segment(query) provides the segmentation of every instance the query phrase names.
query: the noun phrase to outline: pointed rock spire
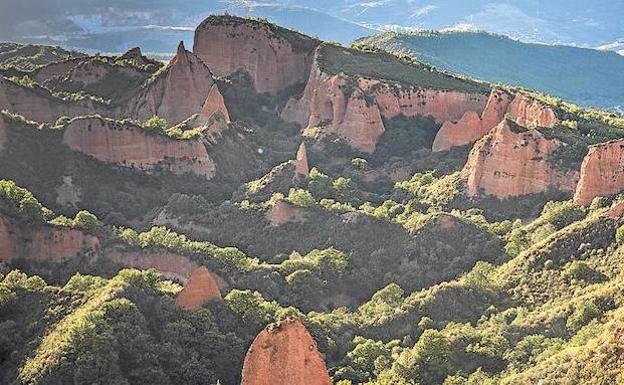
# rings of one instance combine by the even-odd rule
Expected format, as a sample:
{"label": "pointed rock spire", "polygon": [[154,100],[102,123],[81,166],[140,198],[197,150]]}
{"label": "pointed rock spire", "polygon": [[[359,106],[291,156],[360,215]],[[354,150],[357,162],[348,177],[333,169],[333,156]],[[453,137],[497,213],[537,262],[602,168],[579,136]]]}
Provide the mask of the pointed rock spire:
{"label": "pointed rock spire", "polygon": [[297,175],[305,176],[307,177],[309,172],[309,168],[308,164],[306,147],[304,142],[302,142],[299,147],[297,152],[296,159],[296,168],[295,170]]}
{"label": "pointed rock spire", "polygon": [[185,54],[186,52],[185,46],[183,41],[180,41],[177,47],[177,55]]}
{"label": "pointed rock spire", "polygon": [[250,347],[244,361],[241,385],[331,385],[331,381],[327,371],[323,356],[318,350],[315,342],[301,321],[297,319],[284,321],[273,327],[267,328],[260,332]]}
{"label": "pointed rock spire", "polygon": [[217,281],[206,267],[202,266],[194,270],[183,289],[178,295],[176,299],[176,305],[180,308],[187,310],[197,310],[203,306],[206,303],[212,300],[217,300],[222,299]]}

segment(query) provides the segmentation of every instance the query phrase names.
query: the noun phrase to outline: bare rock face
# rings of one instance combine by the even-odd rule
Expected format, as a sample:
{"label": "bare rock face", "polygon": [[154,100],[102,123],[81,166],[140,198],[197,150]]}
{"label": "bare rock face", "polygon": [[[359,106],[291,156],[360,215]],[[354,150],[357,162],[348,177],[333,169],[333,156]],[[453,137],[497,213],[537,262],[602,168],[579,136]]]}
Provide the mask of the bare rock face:
{"label": "bare rock face", "polygon": [[296,154],[296,158],[295,173],[302,176],[307,177],[309,172],[309,168],[308,164],[307,153],[305,143],[301,143]]}
{"label": "bare rock face", "polygon": [[176,280],[182,283],[186,283],[193,272],[197,269],[198,265],[185,256],[168,252],[148,253],[142,253],[138,252],[134,253],[124,252],[112,252],[107,254],[107,258],[116,263],[124,267],[144,270],[149,269],[155,269],[168,278]]}
{"label": "bare rock face", "polygon": [[459,119],[468,111],[482,112],[487,100],[484,95],[442,90],[427,89],[387,82],[381,79],[360,78],[355,80],[347,78],[341,74],[331,75],[322,71],[316,59],[313,64],[307,84],[302,96],[299,100],[291,99],[282,112],[282,118],[288,121],[297,123],[303,127],[323,127],[343,138],[353,147],[365,152],[373,152],[379,138],[385,130],[383,119],[389,119],[402,115],[407,117],[422,116],[430,116],[439,122]]}
{"label": "bare rock face", "polygon": [[305,219],[305,215],[304,211],[300,208],[293,205],[285,201],[279,201],[267,212],[266,216],[267,220],[272,224],[270,225],[276,226],[291,222],[300,222]]}
{"label": "bare rock face", "polygon": [[471,151],[467,162],[462,172],[467,182],[468,195],[475,196],[485,194],[503,198],[543,192],[551,186],[563,191],[573,191],[578,176],[574,174],[563,175],[552,167],[548,160],[550,154],[562,144],[557,139],[547,139],[537,130],[527,130],[518,126],[510,120],[504,120],[476,144]]}
{"label": "bare rock face", "polygon": [[245,358],[242,373],[242,385],[331,385],[331,381],[327,371],[324,359],[317,349],[315,342],[300,320],[293,321],[284,321],[272,329],[266,329],[259,333],[249,349]]}
{"label": "bare rock face", "polygon": [[63,142],[74,150],[93,157],[101,161],[127,167],[131,167],[147,171],[161,167],[178,174],[189,172],[211,179],[215,174],[215,164],[210,158],[203,143],[198,140],[177,140],[158,134],[150,134],[140,127],[128,122],[119,122],[95,116],[74,119],[65,126]]}
{"label": "bare rock face", "polygon": [[624,188],[624,139],[621,139],[590,147],[588,154],[585,157],[581,166],[580,177],[574,196],[574,200],[577,204],[584,205],[590,204],[594,198],[602,196],[607,196],[621,192]]}
{"label": "bare rock face", "polygon": [[99,248],[99,241],[96,237],[74,229],[59,227],[47,226],[23,227],[6,217],[0,216],[0,261],[6,262],[18,258],[42,262],[60,262],[66,258],[93,252]]}
{"label": "bare rock face", "polygon": [[468,111],[456,122],[450,120],[445,122],[437,133],[431,150],[435,152],[448,150],[454,147],[461,146],[475,142],[486,134],[503,120],[513,96],[501,89],[495,88],[491,92],[484,110],[481,116],[475,111]]}
{"label": "bare rock face", "polygon": [[51,94],[48,90],[36,85],[32,87],[23,86],[15,83],[5,78],[0,77],[0,110],[7,110],[38,122],[43,122],[54,123],[60,116],[73,116],[93,114],[104,110],[104,106],[96,105],[93,101],[86,99],[76,102],[66,101]]}
{"label": "bare rock face", "polygon": [[524,127],[536,127],[553,128],[558,122],[558,118],[556,112],[550,107],[541,102],[521,93],[517,93],[508,109],[509,117],[518,124]]}
{"label": "bare rock face", "polygon": [[211,16],[202,22],[195,31],[194,46],[193,50],[210,68],[217,76],[228,76],[239,71],[246,73],[250,76],[257,93],[274,93],[292,85],[305,82],[309,71],[313,49],[319,43],[315,40],[300,34],[262,21],[240,18],[232,16]]}
{"label": "bare rock face", "polygon": [[10,261],[17,258],[17,237],[15,231],[15,229],[10,220],[0,215],[0,262],[5,262]]}
{"label": "bare rock face", "polygon": [[206,267],[202,266],[194,270],[188,281],[185,285],[183,289],[176,298],[176,306],[182,309],[194,311],[199,309],[206,303],[213,300],[221,300],[221,295],[217,282],[210,272]]}
{"label": "bare rock face", "polygon": [[196,114],[201,114],[205,120],[209,120],[216,114],[222,114],[221,118],[229,122],[229,116],[221,95],[207,65],[196,55],[186,50],[181,42],[175,55],[166,67],[162,69],[152,77],[142,91],[131,100],[128,115],[140,120],[145,120],[155,115],[164,118],[171,125],[181,122]]}
{"label": "bare rock face", "polygon": [[42,84],[47,80],[66,75],[74,68],[84,61],[84,58],[74,58],[59,62],[51,63],[39,68],[34,71],[33,79],[40,84]]}
{"label": "bare rock face", "polygon": [[511,94],[504,90],[495,87],[491,93],[484,111],[480,116],[474,111],[467,111],[460,120],[456,121],[449,120],[444,123],[437,134],[432,147],[432,151],[444,151],[455,147],[472,143],[482,137],[506,117],[523,127],[534,128],[534,127],[551,128],[555,126],[559,120],[554,109],[535,99],[522,93]]}

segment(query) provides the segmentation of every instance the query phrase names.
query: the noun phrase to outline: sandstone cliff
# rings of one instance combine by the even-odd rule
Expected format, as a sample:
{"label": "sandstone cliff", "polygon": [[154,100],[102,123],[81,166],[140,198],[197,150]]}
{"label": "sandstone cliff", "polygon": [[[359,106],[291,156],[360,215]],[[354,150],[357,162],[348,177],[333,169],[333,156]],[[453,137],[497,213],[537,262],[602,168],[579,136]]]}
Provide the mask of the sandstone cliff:
{"label": "sandstone cliff", "polygon": [[511,94],[504,90],[495,87],[491,93],[485,108],[481,116],[474,111],[468,111],[457,121],[450,120],[445,122],[437,133],[431,151],[442,151],[472,143],[482,137],[503,120],[506,116],[520,126],[532,128],[537,127],[552,128],[557,124],[558,120],[556,113],[552,108],[522,93]]}
{"label": "sandstone cliff", "polygon": [[308,75],[313,48],[319,43],[311,38],[289,30],[258,20],[244,19],[232,16],[210,16],[197,27],[195,34],[193,51],[203,60],[217,76],[227,76],[240,71],[249,74],[257,92],[262,93],[266,92],[275,93],[292,85],[305,82]]}
{"label": "sandstone cliff", "polygon": [[481,115],[474,111],[467,111],[457,122],[451,121],[446,121],[437,133],[432,146],[432,152],[444,151],[454,147],[461,146],[474,142],[483,136],[502,121],[512,100],[513,96],[503,90],[495,88],[491,92],[484,110]]}
{"label": "sandstone cliff", "polygon": [[331,385],[331,381],[323,358],[317,349],[315,342],[300,320],[285,321],[272,328],[266,329],[259,333],[247,352],[244,362],[242,374],[242,385]]}
{"label": "sandstone cliff", "polygon": [[0,261],[7,262],[17,258],[21,258],[33,261],[60,262],[66,258],[95,252],[99,247],[99,240],[93,236],[74,229],[50,226],[23,226],[4,216],[0,216]]}
{"label": "sandstone cliff", "polygon": [[77,102],[67,101],[54,95],[48,90],[37,85],[31,87],[21,85],[0,76],[0,110],[7,110],[38,122],[43,122],[54,123],[60,116],[73,116],[91,114],[97,113],[105,110],[105,106],[96,103],[89,99],[84,99]]}
{"label": "sandstone cliff", "polygon": [[300,222],[305,220],[305,214],[303,209],[299,207],[295,206],[288,202],[282,200],[276,203],[266,214],[266,218],[270,224],[276,226],[291,222]]}
{"label": "sandstone cliff", "polygon": [[585,157],[581,166],[580,177],[573,200],[580,205],[588,205],[595,197],[612,195],[624,191],[624,139],[621,139],[590,147],[588,154]]}
{"label": "sandstone cliff", "polygon": [[229,114],[209,68],[200,58],[185,49],[182,41],[178,47],[177,53],[171,60],[168,65],[155,74],[144,86],[143,90],[130,100],[127,114],[135,119],[144,120],[156,115],[165,119],[171,125],[179,123],[198,113],[206,123],[212,119],[219,119],[229,123]]}
{"label": "sandstone cliff", "polygon": [[205,304],[210,301],[222,299],[217,282],[210,272],[206,267],[202,266],[195,269],[183,289],[176,298],[176,306],[183,309],[192,311],[200,309]]}
{"label": "sandstone cliff", "polygon": [[307,177],[309,172],[309,168],[305,143],[301,143],[296,154],[296,158],[295,173],[302,176]]}
{"label": "sandstone cliff", "polygon": [[160,134],[150,133],[138,126],[126,121],[121,122],[107,119],[97,116],[75,118],[66,125],[63,137],[63,142],[74,150],[93,157],[101,161],[148,171],[159,168],[163,168],[177,174],[189,172],[211,179],[215,174],[215,165],[209,156],[205,147],[200,140],[176,140]]}
{"label": "sandstone cliff", "polygon": [[430,116],[439,122],[459,119],[468,111],[475,111],[480,114],[484,109],[487,99],[485,95],[459,91],[431,89],[366,77],[352,77],[341,74],[332,75],[323,71],[318,62],[318,49],[303,96],[297,100],[291,99],[282,112],[282,118],[288,121],[297,123],[303,127],[321,126],[347,140],[353,147],[365,152],[373,152],[379,138],[385,130],[383,119],[389,119],[402,115],[407,117],[422,116]]}
{"label": "sandstone cliff", "polygon": [[467,182],[467,191],[469,196],[475,196],[482,193],[503,198],[543,192],[550,188],[554,188],[564,191],[573,191],[578,176],[574,174],[563,175],[552,167],[549,162],[549,155],[562,144],[557,139],[547,139],[537,130],[527,130],[508,120],[504,120],[477,143],[471,151],[467,162],[462,172]]}

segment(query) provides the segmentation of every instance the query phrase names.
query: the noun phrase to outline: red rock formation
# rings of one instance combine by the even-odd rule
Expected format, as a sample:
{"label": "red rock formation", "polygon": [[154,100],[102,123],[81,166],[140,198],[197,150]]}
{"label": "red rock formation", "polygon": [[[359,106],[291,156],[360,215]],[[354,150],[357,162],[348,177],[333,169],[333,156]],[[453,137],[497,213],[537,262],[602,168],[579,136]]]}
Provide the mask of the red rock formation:
{"label": "red rock formation", "polygon": [[296,158],[295,173],[302,176],[307,177],[309,172],[309,169],[307,157],[307,152],[306,148],[305,143],[302,142],[299,147],[297,153]]}
{"label": "red rock formation", "polygon": [[128,115],[140,120],[145,120],[155,115],[164,118],[171,125],[181,122],[196,114],[201,114],[206,121],[219,112],[224,120],[229,121],[229,116],[221,95],[215,83],[210,70],[200,58],[185,49],[181,41],[176,54],[167,66],[154,75],[148,82],[144,90],[133,98],[128,109]]}
{"label": "red rock formation", "polygon": [[53,63],[48,64],[35,70],[33,74],[33,78],[37,83],[42,84],[46,81],[54,78],[66,75],[75,67],[87,59],[83,58],[72,58],[64,61]]}
{"label": "red rock formation", "polygon": [[359,78],[358,84],[365,94],[375,100],[383,117],[389,119],[402,115],[407,117],[422,116],[430,116],[440,123],[450,120],[458,120],[468,111],[482,112],[488,99],[486,95],[469,93],[457,91],[426,89],[386,82],[382,79],[373,79]]}
{"label": "red rock formation", "polygon": [[213,300],[220,300],[221,298],[219,287],[215,279],[205,266],[201,266],[194,270],[188,281],[185,285],[183,289],[176,298],[176,306],[183,309],[192,311],[200,309],[206,303]]}
{"label": "red rock formation", "polygon": [[7,110],[38,122],[46,122],[53,123],[61,116],[72,116],[93,114],[104,110],[104,107],[95,103],[88,99],[77,102],[66,101],[53,95],[47,90],[38,86],[28,87],[19,85],[5,78],[0,77],[0,110]]}
{"label": "red rock formation", "polygon": [[267,92],[274,93],[295,84],[304,83],[309,71],[312,52],[318,41],[295,32],[260,21],[244,19],[231,16],[211,16],[202,22],[195,31],[194,47],[193,51],[204,60],[215,74],[219,76],[227,76],[239,71],[245,72],[249,74],[257,92],[262,93]]}
{"label": "red rock formation", "polygon": [[432,146],[432,151],[436,152],[448,150],[454,147],[461,146],[477,141],[503,120],[513,96],[501,89],[495,88],[491,92],[484,110],[480,117],[476,111],[467,111],[458,122],[448,121],[445,122],[437,133]]}
{"label": "red rock formation", "polygon": [[331,385],[331,381],[327,371],[324,359],[317,349],[315,342],[300,320],[293,321],[285,321],[273,328],[269,328],[260,332],[250,347],[245,358],[242,373],[242,385]]}
{"label": "red rock formation", "polygon": [[0,216],[0,262],[5,262],[13,260],[17,257],[17,238],[13,224],[7,218]]}
{"label": "red rock formation", "polygon": [[554,187],[563,191],[573,191],[578,175],[563,175],[550,166],[548,159],[549,155],[562,144],[557,139],[547,139],[537,130],[526,130],[505,119],[476,144],[471,151],[467,162],[462,172],[467,182],[468,195],[475,196],[482,193],[502,198],[543,192],[550,187]]}
{"label": "red rock formation", "polygon": [[38,261],[55,262],[61,261],[66,258],[94,251],[99,247],[99,241],[96,237],[86,234],[81,231],[73,229],[54,227],[43,227],[33,232],[31,238],[20,253],[25,258]]}
{"label": "red rock formation", "polygon": [[266,217],[271,224],[275,226],[283,224],[290,222],[300,222],[305,219],[305,215],[304,211],[300,208],[293,205],[285,201],[279,201],[267,212]]}
{"label": "red rock formation", "polygon": [[304,93],[299,100],[290,100],[282,112],[282,118],[288,121],[297,123],[303,127],[321,126],[347,140],[353,147],[366,152],[373,152],[378,139],[385,130],[382,118],[391,119],[401,114],[408,117],[421,116],[430,116],[439,122],[460,119],[466,111],[482,111],[486,103],[486,96],[479,94],[472,94],[463,92],[427,89],[387,82],[382,79],[373,79],[363,78],[357,79],[356,83],[342,75],[331,75],[322,71],[315,59]]}
{"label": "red rock formation", "polygon": [[558,122],[558,118],[556,113],[552,108],[537,100],[521,93],[517,93],[508,109],[509,118],[511,119],[521,126],[531,128],[536,127],[553,128]]}
{"label": "red rock formation", "polygon": [[112,261],[127,268],[133,268],[142,270],[155,269],[168,278],[177,280],[182,283],[186,283],[193,272],[197,269],[198,265],[187,257],[182,255],[165,252],[108,252],[105,256]]}
{"label": "red rock formation", "polygon": [[588,154],[585,157],[581,166],[580,177],[573,200],[578,204],[583,205],[590,204],[595,197],[614,195],[624,190],[624,139],[621,139],[590,147]]}
{"label": "red rock formation", "polygon": [[101,161],[144,170],[152,170],[158,167],[163,167],[177,174],[189,172],[211,179],[215,174],[215,166],[202,142],[198,140],[175,140],[159,134],[150,134],[142,128],[128,122],[120,122],[102,118],[97,116],[72,119],[65,127],[63,142],[74,150],[93,157]]}
{"label": "red rock formation", "polygon": [[22,258],[33,261],[60,262],[66,258],[97,251],[99,247],[99,240],[95,237],[78,230],[63,227],[45,226],[24,227],[5,217],[0,216],[0,261],[6,262],[18,258]]}

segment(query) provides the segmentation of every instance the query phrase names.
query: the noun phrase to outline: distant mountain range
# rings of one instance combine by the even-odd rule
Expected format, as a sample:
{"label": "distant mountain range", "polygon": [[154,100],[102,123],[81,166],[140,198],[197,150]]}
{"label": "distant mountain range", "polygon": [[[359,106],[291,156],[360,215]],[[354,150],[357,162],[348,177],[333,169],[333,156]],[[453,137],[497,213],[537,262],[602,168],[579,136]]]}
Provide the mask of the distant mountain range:
{"label": "distant mountain range", "polygon": [[502,36],[493,34],[472,32],[421,32],[406,34],[387,33],[359,40],[358,44],[372,45],[389,51],[407,54],[419,60],[449,71],[464,74],[492,82],[497,82],[521,86],[557,96],[581,105],[615,109],[620,109],[624,104],[624,57],[613,52],[564,46],[525,43]]}
{"label": "distant mountain range", "polygon": [[380,0],[376,1],[342,0],[210,0],[206,1],[184,0],[175,1],[155,0],[137,0],[133,1],[109,0],[105,2],[93,0],[3,0],[0,15],[0,40],[52,44],[92,51],[112,51],[121,52],[132,46],[140,45],[147,51],[173,53],[179,39],[191,44],[193,27],[209,14],[226,12],[244,16],[257,16],[326,40],[332,40],[347,44],[355,39],[384,31],[409,31],[426,29],[443,30],[480,30],[507,35],[527,42],[555,43],[588,47],[617,47],[624,37],[624,24],[620,20],[624,10],[624,1],[602,1],[598,4],[588,0],[552,0],[547,2],[535,0],[476,0],[468,2],[461,0]]}

